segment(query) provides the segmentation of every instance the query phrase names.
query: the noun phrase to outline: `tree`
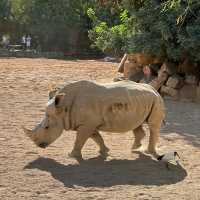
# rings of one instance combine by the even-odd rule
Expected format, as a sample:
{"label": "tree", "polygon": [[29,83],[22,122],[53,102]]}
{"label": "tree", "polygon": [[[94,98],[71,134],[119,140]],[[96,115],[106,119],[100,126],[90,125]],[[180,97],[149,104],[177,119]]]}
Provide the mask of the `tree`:
{"label": "tree", "polygon": [[0,19],[1,23],[3,21],[8,21],[10,19],[11,15],[11,2],[7,0],[1,0],[0,3]]}
{"label": "tree", "polygon": [[73,51],[73,48],[82,48],[82,44],[86,48],[90,47],[89,46],[89,40],[87,34],[89,20],[87,14],[87,9],[89,5],[94,4],[95,0],[89,0],[85,1],[81,0],[74,1],[66,0],[56,0],[58,1],[50,0],[11,0],[2,0],[9,3],[10,1],[11,7],[12,21],[18,24],[18,31],[14,31],[16,35],[31,34],[33,38],[33,41],[37,41],[41,45],[42,49],[47,51],[51,50],[68,51],[68,50]]}
{"label": "tree", "polygon": [[[118,21],[117,25],[113,20],[112,25],[105,20],[103,21],[101,15],[94,11],[94,15],[89,15],[91,19],[95,22],[93,28],[90,32],[90,37],[94,42],[94,44],[103,51],[106,52],[107,50],[115,52],[116,50],[122,53],[127,52],[142,52],[157,56],[161,56],[173,61],[178,62],[184,57],[188,57],[195,62],[200,62],[200,54],[198,49],[200,48],[200,37],[199,33],[200,29],[200,2],[197,0],[138,0],[140,1],[132,0],[122,0],[120,3],[120,11],[117,18],[121,20],[122,13],[126,11],[126,20]],[[116,31],[112,32],[113,29],[123,27],[124,33],[116,35]],[[123,43],[117,42],[113,42],[117,37],[117,41],[124,41]]]}

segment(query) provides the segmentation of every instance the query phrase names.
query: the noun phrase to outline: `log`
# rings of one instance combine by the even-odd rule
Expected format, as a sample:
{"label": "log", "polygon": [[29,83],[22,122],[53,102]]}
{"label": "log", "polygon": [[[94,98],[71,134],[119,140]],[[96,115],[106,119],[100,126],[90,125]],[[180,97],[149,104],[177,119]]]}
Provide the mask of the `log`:
{"label": "log", "polygon": [[123,73],[124,71],[124,64],[127,59],[127,54],[124,54],[123,58],[121,60],[120,64],[118,66],[118,71],[119,73]]}

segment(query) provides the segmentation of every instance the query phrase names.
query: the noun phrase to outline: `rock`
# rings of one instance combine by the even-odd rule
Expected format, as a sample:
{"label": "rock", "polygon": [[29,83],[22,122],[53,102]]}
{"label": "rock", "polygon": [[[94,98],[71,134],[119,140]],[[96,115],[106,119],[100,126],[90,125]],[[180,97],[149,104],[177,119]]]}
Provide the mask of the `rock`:
{"label": "rock", "polygon": [[163,95],[164,94],[168,95],[172,97],[178,98],[178,90],[175,89],[167,86],[162,86],[160,91]]}
{"label": "rock", "polygon": [[164,62],[163,61],[163,59],[161,58],[157,58],[159,57],[152,56],[148,54],[140,53],[137,53],[133,54],[128,54],[128,60],[130,61],[134,61],[138,63],[138,64],[145,65],[160,63]]}
{"label": "rock", "polygon": [[162,84],[161,83],[158,79],[159,78],[156,78],[152,80],[149,84],[153,87],[158,91],[160,88]]}
{"label": "rock", "polygon": [[126,61],[124,64],[124,77],[127,78],[128,78],[141,71],[142,71],[142,67],[138,64],[133,62]]}
{"label": "rock", "polygon": [[183,60],[184,61],[180,63],[178,67],[178,72],[181,73],[187,74],[190,75],[194,75],[199,74],[199,68],[198,64],[191,61],[190,59],[186,58]]}
{"label": "rock", "polygon": [[200,103],[200,85],[198,85],[196,89],[196,101]]}
{"label": "rock", "polygon": [[168,78],[168,73],[164,71],[160,71],[157,78],[153,79],[149,84],[153,86],[156,90],[159,90],[162,85],[164,85],[164,84]]}
{"label": "rock", "polygon": [[185,78],[185,82],[186,84],[197,85],[197,80],[195,76],[193,75],[186,75]]}
{"label": "rock", "polygon": [[137,82],[140,82],[144,77],[143,71],[141,71],[143,70],[139,71],[133,74],[130,74],[128,77],[129,80]]}
{"label": "rock", "polygon": [[165,83],[168,78],[168,76],[169,76],[167,72],[163,71],[164,72],[160,72],[158,73],[158,77],[159,83],[160,81],[163,85]]}
{"label": "rock", "polygon": [[145,76],[138,82],[143,83],[149,83],[157,77],[155,76],[151,76],[149,77]]}
{"label": "rock", "polygon": [[159,71],[158,72],[158,80],[163,84],[166,82],[170,74],[171,76],[172,73],[171,66],[170,65],[172,64],[165,62],[161,67]]}
{"label": "rock", "polygon": [[121,77],[123,76],[119,77],[116,77],[112,80],[115,82],[121,81],[126,79],[124,78],[126,77]]}
{"label": "rock", "polygon": [[179,93],[180,99],[184,99],[195,100],[197,96],[197,87],[196,85],[186,84],[179,90]]}
{"label": "rock", "polygon": [[153,75],[157,75],[161,65],[159,64],[150,64],[149,67],[151,71],[152,76]]}
{"label": "rock", "polygon": [[180,89],[184,84],[183,78],[177,75],[172,75],[174,76],[169,77],[167,81],[166,86],[176,89]]}
{"label": "rock", "polygon": [[108,56],[104,58],[104,61],[107,62],[116,62],[118,60],[114,57],[110,57]]}
{"label": "rock", "polygon": [[159,71],[158,74],[161,73],[165,72],[169,74],[170,75],[177,73],[176,72],[176,65],[174,63],[168,62],[164,62]]}

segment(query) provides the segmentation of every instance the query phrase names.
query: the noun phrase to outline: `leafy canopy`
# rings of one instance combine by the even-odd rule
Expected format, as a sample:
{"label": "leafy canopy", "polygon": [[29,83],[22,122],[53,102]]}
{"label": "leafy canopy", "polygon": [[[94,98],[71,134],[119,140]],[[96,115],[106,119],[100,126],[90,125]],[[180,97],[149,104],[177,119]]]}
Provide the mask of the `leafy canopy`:
{"label": "leafy canopy", "polygon": [[94,41],[94,45],[101,49],[102,51],[107,52],[107,50],[120,54],[127,52],[142,52],[157,56],[163,56],[169,59],[169,60],[178,61],[184,56],[188,57],[196,62],[200,62],[200,55],[199,51],[200,45],[200,0],[141,0],[137,1],[133,0],[122,0],[118,6],[117,19],[116,21],[103,20],[102,16],[95,10],[89,10],[88,15],[93,21],[93,28],[89,33],[90,38]]}

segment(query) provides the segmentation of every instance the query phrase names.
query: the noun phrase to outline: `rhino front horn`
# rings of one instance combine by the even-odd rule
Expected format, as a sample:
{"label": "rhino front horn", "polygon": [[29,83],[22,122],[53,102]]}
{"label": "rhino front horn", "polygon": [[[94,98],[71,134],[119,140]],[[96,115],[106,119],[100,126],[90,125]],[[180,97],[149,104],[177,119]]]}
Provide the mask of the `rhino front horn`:
{"label": "rhino front horn", "polygon": [[24,127],[23,128],[22,126],[23,130],[28,137],[32,138],[32,136],[33,132],[30,130]]}

